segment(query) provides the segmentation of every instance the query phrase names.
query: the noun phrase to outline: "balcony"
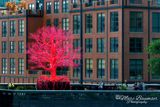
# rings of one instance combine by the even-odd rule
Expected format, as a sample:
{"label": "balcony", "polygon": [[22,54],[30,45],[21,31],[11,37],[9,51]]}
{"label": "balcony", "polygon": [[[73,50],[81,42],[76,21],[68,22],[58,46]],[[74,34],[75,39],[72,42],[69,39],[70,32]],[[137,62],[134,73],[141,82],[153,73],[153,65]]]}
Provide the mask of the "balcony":
{"label": "balcony", "polygon": [[35,11],[37,10],[20,10],[15,12],[7,10],[1,10],[0,13],[0,18],[12,17],[23,16],[39,16],[39,17],[43,16],[43,14],[41,10]]}

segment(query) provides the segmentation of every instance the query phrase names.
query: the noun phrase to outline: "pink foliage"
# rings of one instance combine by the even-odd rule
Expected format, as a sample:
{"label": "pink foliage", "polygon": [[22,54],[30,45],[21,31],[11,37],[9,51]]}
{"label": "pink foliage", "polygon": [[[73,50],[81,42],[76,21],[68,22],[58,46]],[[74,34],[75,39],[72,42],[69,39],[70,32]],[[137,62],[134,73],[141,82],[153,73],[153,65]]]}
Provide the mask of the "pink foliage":
{"label": "pink foliage", "polygon": [[[30,63],[35,66],[31,66],[30,69],[35,69],[40,68],[44,70],[49,71],[51,74],[51,78],[56,78],[56,71],[57,67],[68,66],[66,67],[75,66],[74,62],[72,61],[75,59],[79,59],[79,54],[77,53],[79,49],[73,49],[73,37],[71,34],[60,29],[57,29],[53,27],[44,27],[40,29],[35,33],[29,36],[28,51],[27,51],[29,58],[29,63]],[[45,78],[46,80],[48,79],[46,78]]]}

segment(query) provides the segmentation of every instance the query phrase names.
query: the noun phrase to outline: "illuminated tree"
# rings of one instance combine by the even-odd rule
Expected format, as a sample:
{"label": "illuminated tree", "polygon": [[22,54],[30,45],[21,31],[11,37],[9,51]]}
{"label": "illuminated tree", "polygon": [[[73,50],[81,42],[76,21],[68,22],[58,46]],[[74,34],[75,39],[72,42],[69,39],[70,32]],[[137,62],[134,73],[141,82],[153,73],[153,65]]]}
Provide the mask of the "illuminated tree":
{"label": "illuminated tree", "polygon": [[42,69],[46,71],[49,71],[51,75],[50,74],[50,78],[44,76],[39,78],[38,81],[40,81],[41,84],[43,80],[44,80],[52,82],[54,81],[54,85],[56,81],[62,81],[64,84],[64,81],[68,81],[70,80],[65,77],[59,76],[59,78],[56,74],[56,71],[57,67],[67,67],[76,66],[73,61],[75,59],[79,58],[79,57],[78,53],[77,55],[78,49],[73,49],[73,36],[69,33],[59,29],[57,29],[53,27],[44,27],[40,29],[35,33],[30,35],[29,37],[28,44],[28,48],[27,52],[29,60],[28,61],[30,65],[30,69],[34,70],[38,69]]}
{"label": "illuminated tree", "polygon": [[55,77],[56,75],[56,71],[57,67],[66,66],[74,66],[74,64],[73,60],[78,57],[77,50],[79,49],[74,50],[73,47],[73,36],[68,33],[61,30],[57,29],[53,27],[49,27],[45,28],[45,27],[40,29],[35,33],[30,35],[29,39],[28,50],[29,59],[29,63],[33,64],[34,66],[31,67],[31,69],[41,68],[45,70],[50,71],[51,75],[51,77]]}

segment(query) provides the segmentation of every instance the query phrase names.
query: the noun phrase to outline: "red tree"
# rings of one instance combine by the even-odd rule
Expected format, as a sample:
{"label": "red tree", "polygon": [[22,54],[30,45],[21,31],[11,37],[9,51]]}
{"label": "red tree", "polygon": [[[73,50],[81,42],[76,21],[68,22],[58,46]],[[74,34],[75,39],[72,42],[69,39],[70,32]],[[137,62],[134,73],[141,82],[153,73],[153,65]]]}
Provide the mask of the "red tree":
{"label": "red tree", "polygon": [[36,33],[29,35],[28,51],[29,63],[33,65],[29,68],[31,69],[35,69],[40,68],[44,70],[49,71],[51,75],[49,78],[54,80],[57,79],[56,72],[57,67],[63,67],[63,66],[67,67],[74,66],[74,64],[73,60],[79,57],[77,53],[78,48],[77,50],[73,49],[73,36],[69,33],[59,29],[57,29],[53,27],[46,27],[39,29]]}

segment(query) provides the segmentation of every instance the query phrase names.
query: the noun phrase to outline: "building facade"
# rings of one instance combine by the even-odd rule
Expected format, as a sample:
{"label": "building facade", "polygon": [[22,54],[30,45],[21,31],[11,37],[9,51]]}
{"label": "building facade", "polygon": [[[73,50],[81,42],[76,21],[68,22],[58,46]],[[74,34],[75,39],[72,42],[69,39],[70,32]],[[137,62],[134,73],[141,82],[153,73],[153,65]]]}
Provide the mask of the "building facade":
{"label": "building facade", "polygon": [[[107,1],[103,0],[84,0],[81,9],[80,0],[28,0],[28,13],[34,13],[40,10],[42,14],[39,17],[35,15],[30,16],[26,15],[22,18],[24,21],[20,22],[21,18],[17,15],[8,17],[0,16],[1,29],[1,34],[0,38],[2,54],[0,54],[0,58],[1,62],[0,69],[1,72],[0,77],[2,83],[8,81],[14,81],[11,79],[18,79],[13,82],[35,82],[37,74],[33,71],[31,71],[26,67],[27,63],[26,54],[20,54],[18,50],[21,46],[18,45],[23,43],[19,43],[20,41],[24,41],[24,45],[23,49],[26,51],[27,37],[30,33],[35,32],[39,28],[43,26],[54,26],[73,33],[74,37],[73,44],[74,48],[82,46],[83,66],[75,68],[70,68],[67,74],[72,82],[79,82],[81,78],[81,71],[83,71],[83,82],[90,82],[88,83],[103,81],[107,83],[118,82],[125,82],[123,81],[132,82],[138,81],[149,82],[160,82],[160,75],[153,74],[148,70],[148,66],[147,62],[149,57],[150,57],[147,53],[145,48],[154,40],[160,38],[160,0],[111,0]],[[19,36],[20,34],[21,23],[24,23],[24,36]],[[80,64],[81,60],[75,60],[75,64],[76,63]],[[24,66],[23,71],[24,73],[20,74],[22,66]],[[4,36],[3,36],[5,32],[9,32]],[[17,27],[16,31],[12,30],[16,28]],[[20,61],[22,57],[24,60]],[[26,78],[26,80],[22,78]]]}

